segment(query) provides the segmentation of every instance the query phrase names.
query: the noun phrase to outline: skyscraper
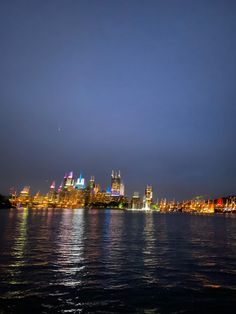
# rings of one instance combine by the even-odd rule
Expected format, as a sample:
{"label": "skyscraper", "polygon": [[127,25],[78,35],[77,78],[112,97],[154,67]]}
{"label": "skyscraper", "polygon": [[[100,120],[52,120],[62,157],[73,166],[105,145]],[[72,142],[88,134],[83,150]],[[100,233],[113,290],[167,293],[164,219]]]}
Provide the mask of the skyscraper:
{"label": "skyscraper", "polygon": [[53,181],[50,186],[50,191],[54,191],[55,189],[55,185],[56,185],[55,181]]}
{"label": "skyscraper", "polygon": [[30,196],[29,191],[30,193],[30,186],[23,186],[25,187],[21,190],[20,195],[18,199],[19,203],[27,204],[28,201],[29,203]]}
{"label": "skyscraper", "polygon": [[144,203],[144,208],[149,209],[150,209],[150,205],[151,207],[153,197],[152,186],[148,186],[148,184],[145,190]]}
{"label": "skyscraper", "polygon": [[139,192],[134,192],[133,196],[132,197],[131,204],[131,208],[134,209],[138,209],[142,206],[141,205],[140,199]]}
{"label": "skyscraper", "polygon": [[82,176],[82,175],[81,173],[75,184],[75,188],[78,189],[85,189],[85,180]]}
{"label": "skyscraper", "polygon": [[74,183],[74,178],[72,170],[68,175],[66,174],[65,174],[63,182],[63,188],[67,190],[69,188],[73,187]]}
{"label": "skyscraper", "polygon": [[121,182],[121,178],[120,171],[117,172],[117,171],[112,170],[111,179],[111,196],[120,196]]}
{"label": "skyscraper", "polygon": [[121,182],[120,187],[120,196],[124,196],[125,194],[125,187],[123,182]]}
{"label": "skyscraper", "polygon": [[93,190],[95,186],[95,180],[94,176],[91,176],[89,183],[89,186],[90,190]]}
{"label": "skyscraper", "polygon": [[50,191],[49,189],[48,197],[50,201],[54,200],[56,196],[56,191],[55,189],[56,185],[55,181],[53,181],[50,186]]}

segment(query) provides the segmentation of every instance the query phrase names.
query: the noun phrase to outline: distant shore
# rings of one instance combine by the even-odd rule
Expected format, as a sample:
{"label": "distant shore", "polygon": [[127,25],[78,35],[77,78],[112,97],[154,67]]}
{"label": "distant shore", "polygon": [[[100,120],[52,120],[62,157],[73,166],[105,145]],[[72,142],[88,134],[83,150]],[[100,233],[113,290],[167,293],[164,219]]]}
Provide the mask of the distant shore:
{"label": "distant shore", "polygon": [[0,194],[0,209],[2,209],[15,208],[9,200],[9,198],[5,196]]}

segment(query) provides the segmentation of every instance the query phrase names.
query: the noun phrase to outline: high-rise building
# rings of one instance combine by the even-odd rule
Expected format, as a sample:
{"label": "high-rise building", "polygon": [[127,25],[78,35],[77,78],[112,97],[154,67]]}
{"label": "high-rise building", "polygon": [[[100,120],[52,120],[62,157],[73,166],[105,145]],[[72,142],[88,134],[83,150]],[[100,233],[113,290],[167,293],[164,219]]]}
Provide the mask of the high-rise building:
{"label": "high-rise building", "polygon": [[150,209],[151,203],[152,205],[153,195],[152,186],[148,186],[148,184],[145,190],[144,203],[144,208],[149,209]]}
{"label": "high-rise building", "polygon": [[95,194],[99,192],[100,192],[100,185],[96,183],[94,187],[94,192]]}
{"label": "high-rise building", "polygon": [[72,171],[70,172],[69,173],[69,174],[66,173],[63,180],[63,187],[66,191],[69,187],[69,189],[73,187],[74,183],[74,176]]}
{"label": "high-rise building", "polygon": [[48,195],[49,200],[52,201],[55,199],[56,195],[56,191],[55,189],[56,185],[55,181],[53,181],[50,186],[50,189]]}
{"label": "high-rise building", "polygon": [[124,196],[125,192],[125,189],[124,184],[125,183],[121,182],[120,187],[120,196]]}
{"label": "high-rise building", "polygon": [[29,191],[30,193],[30,186],[25,186],[21,191],[19,196],[18,198],[18,202],[20,203],[27,204],[25,203],[29,202],[30,196]]}
{"label": "high-rise building", "polygon": [[56,187],[55,181],[53,181],[50,186],[50,191],[53,190],[54,192],[55,188],[55,185]]}
{"label": "high-rise building", "polygon": [[116,172],[117,171],[112,170],[111,179],[111,196],[120,196],[121,180],[121,178],[120,171]]}
{"label": "high-rise building", "polygon": [[63,180],[62,187],[63,189],[66,185],[67,177],[67,173],[65,173]]}
{"label": "high-rise building", "polygon": [[139,192],[134,192],[133,196],[132,197],[131,204],[131,208],[134,209],[140,209],[141,205],[140,199]]}
{"label": "high-rise building", "polygon": [[89,183],[89,187],[91,191],[94,189],[95,185],[95,180],[94,176],[91,176]]}
{"label": "high-rise building", "polygon": [[85,189],[86,185],[85,187],[85,178],[82,177],[82,175],[81,173],[75,184],[75,188],[78,189]]}
{"label": "high-rise building", "polygon": [[60,193],[62,191],[63,187],[63,182],[61,182],[60,186],[58,188],[58,193]]}
{"label": "high-rise building", "polygon": [[30,186],[24,186],[24,187],[20,193],[20,196],[29,196]]}

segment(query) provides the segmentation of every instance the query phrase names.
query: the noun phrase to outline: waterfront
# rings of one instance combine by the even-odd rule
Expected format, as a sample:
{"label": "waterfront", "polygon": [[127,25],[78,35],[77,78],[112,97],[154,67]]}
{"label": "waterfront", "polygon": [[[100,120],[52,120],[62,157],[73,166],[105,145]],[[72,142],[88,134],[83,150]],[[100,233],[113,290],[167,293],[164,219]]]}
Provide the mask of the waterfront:
{"label": "waterfront", "polygon": [[[20,192],[13,187],[10,190],[10,196],[6,197],[0,195],[0,208],[7,208],[13,207],[20,208],[44,209],[51,208],[69,208],[73,209],[80,208],[90,208],[135,209],[156,210],[162,212],[171,212],[175,211],[197,213],[236,213],[236,195],[221,196],[215,199],[200,195],[193,197],[190,199],[180,201],[174,200],[168,200],[164,198],[154,200],[155,198],[152,185],[146,185],[143,196],[136,190],[130,199],[125,193],[125,186],[121,176],[121,172],[112,170],[110,185],[105,189],[101,189],[101,185],[95,180],[95,176],[91,176],[89,181],[85,180],[81,173],[77,179],[73,171],[64,174],[64,178],[58,188],[56,186],[56,181],[52,181],[47,194],[41,194],[39,191],[35,194],[30,192],[30,186],[24,186]],[[6,206],[8,202],[11,206]]]}
{"label": "waterfront", "polygon": [[155,212],[136,212],[119,210],[54,209],[42,210],[20,209],[0,210],[0,305],[1,313],[110,313],[182,313],[217,312],[234,313],[236,308],[236,215],[196,215],[180,213],[162,214]]}

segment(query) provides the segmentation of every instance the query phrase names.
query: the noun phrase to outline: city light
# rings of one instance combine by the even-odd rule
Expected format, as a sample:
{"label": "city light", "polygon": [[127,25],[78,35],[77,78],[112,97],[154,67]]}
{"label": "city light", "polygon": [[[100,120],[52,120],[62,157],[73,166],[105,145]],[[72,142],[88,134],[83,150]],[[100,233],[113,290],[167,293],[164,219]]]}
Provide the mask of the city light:
{"label": "city light", "polygon": [[24,186],[18,195],[15,190],[11,190],[10,195],[10,201],[12,205],[18,208],[31,208],[35,209],[54,208],[112,208],[143,211],[158,211],[162,213],[177,212],[195,213],[210,214],[219,212],[224,213],[231,213],[236,212],[236,196],[221,197],[217,199],[206,199],[202,196],[197,196],[189,200],[178,202],[174,200],[168,200],[164,198],[154,201],[153,193],[153,189],[151,185],[147,185],[144,191],[142,198],[139,192],[135,191],[130,199],[125,194],[125,187],[121,177],[121,171],[112,170],[110,184],[103,191],[95,180],[95,176],[91,176],[87,185],[85,178],[80,174],[76,180],[73,171],[66,173],[60,185],[57,188],[55,180],[51,182],[48,193],[44,195],[39,192],[35,194],[30,194],[30,186]]}

